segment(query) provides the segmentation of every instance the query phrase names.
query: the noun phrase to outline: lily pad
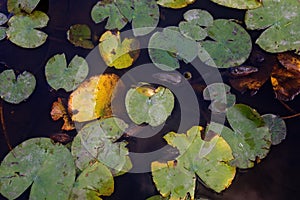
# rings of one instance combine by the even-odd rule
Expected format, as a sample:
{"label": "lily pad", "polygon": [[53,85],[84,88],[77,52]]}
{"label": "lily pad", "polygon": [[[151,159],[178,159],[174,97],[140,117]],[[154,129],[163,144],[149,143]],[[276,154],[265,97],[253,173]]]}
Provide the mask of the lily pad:
{"label": "lily pad", "polygon": [[67,38],[70,42],[76,46],[88,49],[93,49],[94,47],[94,45],[91,40],[91,35],[92,37],[91,31],[88,25],[82,24],[74,24],[76,25],[72,25],[67,32]]}
{"label": "lily pad", "polygon": [[194,3],[197,0],[158,0],[157,3],[158,4],[164,7],[176,9],[183,8],[189,5],[190,4]]}
{"label": "lily pad", "polygon": [[101,200],[100,196],[109,196],[113,193],[114,189],[114,180],[112,175],[108,168],[106,167],[102,164],[98,162],[97,162],[92,165],[89,165],[79,176],[76,181],[72,190],[72,193],[70,197],[70,200],[94,199]]}
{"label": "lily pad", "polygon": [[272,146],[273,145],[277,145],[283,141],[286,137],[287,128],[286,127],[284,120],[277,116],[272,114],[264,114],[266,115],[262,115],[262,117],[269,128],[271,135]]}
{"label": "lily pad", "polygon": [[5,14],[1,13],[0,14],[0,25],[1,25],[5,24],[8,20],[7,16]]}
{"label": "lily pad", "polygon": [[152,196],[146,199],[147,200],[169,200],[169,197],[163,197],[160,195],[156,195]]}
{"label": "lily pad", "polygon": [[220,5],[232,8],[241,9],[254,9],[262,6],[263,4],[261,0],[229,0],[210,0]]}
{"label": "lily pad", "polygon": [[8,22],[8,26],[9,26],[6,32],[7,35],[9,40],[15,44],[21,47],[26,48],[35,48],[40,46],[45,42],[47,38],[47,34],[41,31],[37,30],[37,28],[42,28],[46,26],[49,20],[49,17],[44,13],[40,11],[34,11],[33,13],[29,15],[25,14],[19,14],[12,16]]}
{"label": "lily pad", "polygon": [[23,11],[24,11],[29,14],[34,10],[40,1],[41,0],[7,0],[7,6],[8,12],[12,13],[17,14]]}
{"label": "lily pad", "polygon": [[252,46],[251,38],[244,28],[238,24],[232,21],[223,19],[219,19],[214,21],[212,26],[208,27],[207,30],[208,36],[211,40],[200,41],[200,45],[198,55],[201,61],[208,65],[215,67],[222,68],[227,68],[240,65],[246,61],[250,54]]}
{"label": "lily pad", "polygon": [[6,30],[8,30],[4,27],[0,27],[0,41],[6,38]]}
{"label": "lily pad", "polygon": [[121,30],[128,22],[132,21],[133,31],[135,36],[144,35],[149,33],[156,28],[159,20],[159,9],[157,5],[155,0],[144,1],[140,0],[135,0],[126,2],[119,0],[116,1],[108,0],[106,1],[99,1],[93,8],[91,12],[92,19],[95,23],[99,23],[103,21],[108,18],[105,28],[110,30],[115,29]]}
{"label": "lily pad", "polygon": [[[152,162],[151,167],[152,174],[154,183],[162,196],[166,197],[170,196],[170,199],[186,199],[190,195],[193,200],[196,182],[196,178],[194,173],[177,164],[177,161],[169,161],[166,163],[162,163],[155,161],[157,162]],[[164,199],[162,198],[155,198],[158,199]]]}
{"label": "lily pad", "polygon": [[60,89],[60,88],[64,89],[68,92],[72,91],[77,88],[82,81],[87,77],[89,68],[88,69],[88,64],[85,60],[85,59],[76,55],[71,61],[69,65],[67,67],[67,64],[65,54],[57,54],[48,60],[48,61],[45,68],[45,73],[47,81],[50,86],[56,90]]}
{"label": "lily pad", "polygon": [[114,176],[116,176],[124,173],[131,169],[132,165],[130,159],[128,155],[129,153],[126,147],[127,143],[123,141],[124,142],[116,142],[122,135],[127,126],[123,121],[117,118],[106,118],[106,119],[94,121],[89,123],[82,128],[76,136],[73,141],[71,151],[72,149],[72,155],[74,156],[76,165],[80,170],[84,170],[91,162],[99,161],[108,167],[112,172]]}
{"label": "lily pad", "polygon": [[171,27],[167,27],[161,32],[157,32],[152,35],[149,41],[148,49],[150,58],[155,65],[159,68],[166,71],[170,71],[180,68],[179,60],[183,60],[184,62],[188,63],[195,59],[197,55],[198,47],[196,41],[190,39],[185,37],[179,32],[178,28]]}
{"label": "lily pad", "polygon": [[201,131],[203,127],[195,126],[188,130],[186,134],[179,134],[171,132],[164,136],[169,145],[175,147],[179,150],[180,154],[177,159],[179,164],[181,163],[184,167],[186,169],[197,174],[201,180],[205,183],[206,186],[212,189],[217,192],[220,192],[229,186],[234,178],[236,171],[235,167],[230,166],[229,163],[233,158],[232,152],[230,147],[227,143],[223,138],[218,136],[214,136],[210,141],[204,141],[201,137]]}
{"label": "lily pad", "polygon": [[107,117],[111,116],[112,112],[111,107],[111,103],[113,96],[114,90],[119,79],[118,75],[112,74],[103,74],[99,76],[94,76],[87,80],[82,83],[76,90],[71,93],[68,104],[68,107],[72,115],[72,120],[74,121],[81,122],[88,121],[102,117]]}
{"label": "lily pad", "polygon": [[152,88],[148,85],[141,85],[141,86],[129,90],[126,95],[125,102],[126,109],[129,116],[132,121],[137,124],[147,123],[152,126],[158,126],[164,123],[171,113],[174,107],[174,97],[172,93],[169,89],[163,87],[159,87],[156,89]]}
{"label": "lily pad", "polygon": [[102,57],[106,64],[111,67],[113,66],[118,69],[121,69],[129,67],[133,64],[134,61],[138,58],[139,54],[139,42],[138,40],[133,38],[129,39],[130,38],[125,38],[121,43],[120,32],[118,31],[114,33],[110,31],[106,31],[100,38],[99,50]]}
{"label": "lily pad", "polygon": [[211,111],[216,112],[222,113],[226,112],[227,109],[235,104],[235,95],[231,94],[230,90],[230,86],[227,85],[223,83],[214,83],[209,85],[204,89],[203,94],[203,98],[206,100],[211,100],[212,102],[209,107]]}
{"label": "lily pad", "polygon": [[213,24],[213,18],[210,14],[210,13],[204,10],[197,9],[193,9],[184,13],[184,19],[187,21],[183,21],[179,23],[179,29],[182,34],[187,37],[194,40],[199,41],[205,39],[207,36],[207,30],[204,28]]}
{"label": "lily pad", "polygon": [[67,148],[62,145],[55,144],[48,138],[34,138],[26,141],[14,148],[3,160],[0,167],[0,191],[2,195],[9,199],[15,199],[23,193],[27,188],[31,186],[31,190],[29,199],[55,199],[68,200],[75,178],[75,165],[71,154]]}
{"label": "lily pad", "polygon": [[32,94],[34,90],[36,85],[36,81],[34,76],[30,73],[25,71],[16,78],[16,76],[13,70],[4,70],[0,75],[0,97],[4,100],[10,103],[17,104],[18,104],[26,99]]}
{"label": "lily pad", "polygon": [[262,7],[252,10],[247,11],[245,17],[245,21],[247,28],[251,30],[262,29],[266,29],[259,37],[256,42],[260,47],[266,51],[274,53],[287,51],[290,50],[300,50],[300,23],[299,25],[300,17],[300,2],[297,0],[287,0],[283,1],[273,0],[264,0]]}

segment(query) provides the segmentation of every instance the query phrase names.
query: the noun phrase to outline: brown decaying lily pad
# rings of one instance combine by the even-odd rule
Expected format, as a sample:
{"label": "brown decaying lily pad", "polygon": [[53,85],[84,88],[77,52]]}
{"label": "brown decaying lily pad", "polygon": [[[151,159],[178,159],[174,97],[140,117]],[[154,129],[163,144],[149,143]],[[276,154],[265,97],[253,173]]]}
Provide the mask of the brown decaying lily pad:
{"label": "brown decaying lily pad", "polygon": [[64,122],[64,123],[61,129],[64,130],[68,131],[76,129],[75,128],[75,126],[73,122],[68,114],[67,108],[65,107],[61,98],[57,98],[59,99],[57,101],[53,103],[51,111],[51,113],[50,113],[53,120],[56,121],[60,119],[61,118],[63,118]]}

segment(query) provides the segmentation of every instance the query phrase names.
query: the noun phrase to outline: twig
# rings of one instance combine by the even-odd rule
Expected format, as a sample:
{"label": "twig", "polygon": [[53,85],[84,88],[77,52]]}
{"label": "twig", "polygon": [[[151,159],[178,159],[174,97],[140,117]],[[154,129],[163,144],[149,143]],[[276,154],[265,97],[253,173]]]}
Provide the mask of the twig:
{"label": "twig", "polygon": [[299,117],[300,115],[300,113],[298,113],[293,115],[281,117],[283,119],[288,119],[296,117]]}
{"label": "twig", "polygon": [[4,118],[3,105],[1,98],[0,100],[0,117],[1,125],[4,137],[7,145],[10,151],[12,151],[13,148],[12,147],[10,143],[9,138],[7,134],[6,129]]}
{"label": "twig", "polygon": [[281,100],[278,101],[288,110],[292,113],[298,113],[294,110]]}

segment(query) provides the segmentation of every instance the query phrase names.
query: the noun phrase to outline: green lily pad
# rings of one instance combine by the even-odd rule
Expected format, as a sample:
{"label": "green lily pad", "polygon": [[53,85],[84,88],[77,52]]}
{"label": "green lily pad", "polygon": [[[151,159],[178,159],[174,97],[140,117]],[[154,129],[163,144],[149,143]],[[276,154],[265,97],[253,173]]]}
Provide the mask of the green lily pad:
{"label": "green lily pad", "polygon": [[[196,183],[196,178],[194,173],[177,164],[177,161],[169,161],[166,163],[162,163],[155,161],[157,162],[152,162],[151,167],[152,174],[154,183],[162,196],[166,197],[170,196],[170,199],[186,199],[189,195],[193,197]],[[156,199],[164,199],[162,198],[153,198]]]}
{"label": "green lily pad", "polygon": [[269,128],[271,135],[271,139],[272,145],[277,145],[280,143],[285,139],[287,130],[284,120],[277,116],[272,114],[264,114],[266,115],[262,115],[262,117],[266,124]]}
{"label": "green lily pad", "polygon": [[4,27],[0,27],[0,41],[6,38],[6,30],[8,30]]}
{"label": "green lily pad", "polygon": [[99,161],[108,167],[112,172],[114,176],[120,175],[130,170],[132,166],[130,159],[128,155],[129,153],[126,147],[127,143],[123,141],[121,142],[116,142],[117,139],[121,137],[128,125],[121,120],[117,118],[107,118],[105,119],[99,120],[89,123],[82,128],[76,136],[73,141],[71,150],[74,157],[76,165],[80,170],[84,170],[91,162]]}
{"label": "green lily pad", "polygon": [[5,14],[1,13],[0,14],[0,25],[1,25],[5,24],[8,20],[7,16]]}
{"label": "green lily pad", "polygon": [[207,11],[198,9],[193,9],[184,13],[184,19],[187,21],[183,21],[179,23],[179,29],[181,33],[185,36],[189,38],[197,41],[205,39],[207,36],[207,30],[204,28],[213,24],[213,17]]}
{"label": "green lily pad", "polygon": [[88,69],[88,64],[85,60],[85,59],[76,55],[71,61],[69,65],[67,67],[67,64],[65,54],[57,54],[48,60],[48,61],[45,68],[45,73],[47,81],[50,86],[56,90],[62,88],[64,89],[68,92],[72,91],[77,88],[82,81],[87,77],[89,68]]}
{"label": "green lily pad", "polygon": [[246,61],[250,54],[252,46],[251,38],[244,28],[238,24],[232,21],[223,19],[219,19],[214,21],[212,26],[208,27],[207,30],[208,36],[211,40],[200,41],[200,45],[198,55],[201,61],[208,65],[215,67],[222,68],[227,68],[240,65]]}
{"label": "green lily pad", "polygon": [[46,26],[49,20],[48,16],[44,13],[40,11],[34,11],[33,13],[29,15],[25,14],[19,14],[12,16],[8,22],[8,26],[9,26],[6,33],[10,41],[19,46],[25,48],[35,48],[40,46],[45,42],[47,38],[47,34],[43,32],[36,29],[37,28],[42,28]]}
{"label": "green lily pad", "polygon": [[231,94],[230,90],[230,86],[227,85],[223,83],[214,83],[209,85],[204,89],[203,94],[203,98],[206,100],[210,100],[212,101],[209,107],[211,111],[216,112],[222,113],[226,112],[227,109],[235,104],[235,95]]}
{"label": "green lily pad", "polygon": [[99,23],[103,21],[108,18],[105,28],[110,30],[115,29],[121,30],[128,22],[132,21],[133,32],[135,36],[144,35],[149,33],[156,28],[159,20],[159,9],[157,5],[155,0],[144,1],[140,0],[135,0],[126,2],[119,0],[116,1],[108,0],[106,1],[99,1],[93,8],[91,12],[92,18],[95,23]]}
{"label": "green lily pad", "polygon": [[71,154],[67,148],[62,145],[57,144],[53,144],[52,140],[48,138],[33,138],[25,141],[13,149],[3,160],[0,167],[0,193],[8,199],[15,199],[23,193],[27,188],[31,186],[31,190],[29,199],[56,199],[67,200],[72,189],[73,184],[75,180],[75,165]]}
{"label": "green lily pad", "polygon": [[0,75],[0,97],[4,100],[10,103],[17,104],[23,101],[29,97],[33,92],[35,88],[36,84],[36,81],[34,76],[30,73],[25,71],[16,78],[15,74],[13,70],[4,70]]}
{"label": "green lily pad", "polygon": [[99,197],[101,196],[109,196],[113,193],[114,189],[114,180],[112,175],[110,171],[107,167],[102,164],[98,162],[97,162],[92,165],[89,165],[79,176],[76,181],[72,190],[72,193],[70,197],[70,200],[74,200],[93,199],[101,200],[103,199]]}
{"label": "green lily pad", "polygon": [[94,47],[94,45],[91,40],[91,35],[92,37],[91,31],[88,25],[82,24],[74,24],[76,25],[72,25],[67,32],[67,38],[70,42],[76,46],[88,49],[93,49]]}
{"label": "green lily pad", "polygon": [[100,38],[99,50],[101,55],[101,56],[107,65],[111,67],[113,66],[118,69],[122,69],[125,68],[130,67],[137,58],[138,58],[139,54],[139,42],[137,39],[133,38],[126,38],[121,42],[120,32],[118,31],[114,33],[110,31],[106,31]]}
{"label": "green lily pad", "polygon": [[156,89],[152,88],[148,85],[141,85],[141,86],[129,90],[126,95],[125,102],[126,109],[129,116],[132,121],[137,124],[147,123],[152,126],[158,126],[164,123],[171,113],[174,107],[174,97],[172,93],[169,89],[163,87],[159,87]]}
{"label": "green lily pad", "polygon": [[231,183],[234,178],[236,171],[235,167],[230,166],[229,163],[233,158],[232,152],[230,147],[227,143],[223,138],[218,136],[214,136],[210,141],[204,141],[201,137],[201,133],[202,127],[195,126],[188,130],[186,134],[179,134],[171,132],[164,136],[169,145],[175,147],[179,150],[180,154],[177,158],[178,164],[182,164],[184,168],[192,172],[196,173],[206,186],[212,189],[217,192],[220,192],[228,187]]}
{"label": "green lily pad", "polygon": [[166,71],[170,71],[180,68],[179,60],[183,60],[184,62],[188,63],[195,59],[197,55],[198,47],[196,41],[190,39],[185,37],[179,32],[178,28],[171,27],[167,27],[161,32],[157,32],[152,35],[149,41],[148,47],[149,55],[153,63],[159,68]]}
{"label": "green lily pad", "polygon": [[290,50],[300,50],[300,2],[297,0],[287,0],[283,1],[273,0],[264,0],[262,7],[252,10],[247,11],[245,17],[245,21],[247,28],[251,30],[262,29],[266,29],[259,37],[256,42],[260,47],[266,51],[274,53],[287,51]]}
{"label": "green lily pad", "polygon": [[152,196],[146,199],[147,200],[169,200],[169,197],[163,197],[160,195],[156,195]]}
{"label": "green lily pad", "polygon": [[7,7],[8,11],[12,13],[17,14],[23,11],[24,11],[29,14],[34,10],[40,1],[41,0],[7,0]]}
{"label": "green lily pad", "polygon": [[260,0],[228,0],[210,0],[220,5],[232,8],[241,9],[254,9],[259,7],[263,5],[263,2]]}
{"label": "green lily pad", "polygon": [[158,4],[164,7],[176,9],[183,8],[189,5],[190,4],[194,3],[197,0],[157,0],[157,4]]}

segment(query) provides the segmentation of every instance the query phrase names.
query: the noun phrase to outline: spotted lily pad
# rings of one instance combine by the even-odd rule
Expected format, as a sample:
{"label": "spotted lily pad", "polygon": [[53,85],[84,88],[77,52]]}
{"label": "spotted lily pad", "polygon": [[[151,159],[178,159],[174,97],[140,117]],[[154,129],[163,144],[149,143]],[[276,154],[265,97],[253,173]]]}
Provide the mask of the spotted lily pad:
{"label": "spotted lily pad", "polygon": [[72,190],[72,193],[70,197],[70,200],[95,199],[100,200],[103,200],[99,197],[101,196],[109,196],[113,193],[114,189],[114,180],[112,175],[108,168],[102,164],[98,162],[97,162],[92,165],[89,165],[79,176],[76,181]]}
{"label": "spotted lily pad", "polygon": [[70,42],[76,46],[88,49],[93,49],[94,47],[94,46],[91,40],[91,31],[88,25],[82,24],[75,24],[70,27],[67,33],[67,38]]}
{"label": "spotted lily pad", "polygon": [[[170,196],[170,199],[186,199],[190,195],[193,199],[196,182],[196,178],[194,173],[177,164],[177,161],[169,161],[166,163],[162,163],[155,161],[157,162],[152,162],[151,167],[152,174],[154,183],[162,196],[166,197]],[[162,199],[161,197],[157,199]]]}
{"label": "spotted lily pad", "polygon": [[207,11],[198,9],[193,9],[184,13],[184,19],[187,21],[183,21],[179,23],[179,29],[181,33],[185,36],[189,38],[197,41],[205,39],[207,35],[206,29],[204,28],[213,24],[213,17]]}
{"label": "spotted lily pad", "polygon": [[103,74],[99,76],[94,76],[87,80],[82,83],[76,90],[71,93],[68,104],[68,107],[72,115],[72,120],[74,121],[81,122],[88,121],[102,117],[107,117],[111,116],[112,112],[111,107],[111,103],[115,87],[119,79],[118,75],[112,74]]}
{"label": "spotted lily pad", "polygon": [[61,88],[64,89],[68,92],[72,91],[77,88],[82,81],[87,77],[88,71],[89,70],[88,65],[84,58],[77,56],[77,55],[73,58],[68,66],[67,65],[65,54],[57,54],[48,60],[48,61],[45,68],[45,73],[47,81],[51,87],[57,90]]}
{"label": "spotted lily pad", "polygon": [[108,18],[105,28],[110,30],[115,29],[121,30],[128,22],[132,21],[133,31],[135,36],[144,35],[149,33],[156,28],[159,20],[159,9],[157,5],[155,0],[144,1],[142,0],[124,1],[118,0],[116,1],[109,0],[105,1],[100,1],[92,8],[91,15],[94,22],[97,23],[101,22],[107,18]]}
{"label": "spotted lily pad", "polygon": [[92,162],[99,161],[108,167],[112,172],[114,176],[116,176],[124,173],[131,169],[132,166],[131,161],[128,155],[129,153],[126,147],[127,143],[123,141],[121,142],[116,142],[122,135],[127,126],[123,121],[117,118],[108,118],[100,120],[89,123],[82,128],[76,136],[73,141],[71,151],[72,149],[72,155],[74,156],[76,165],[80,170],[84,170]]}
{"label": "spotted lily pad", "polygon": [[259,37],[256,42],[260,47],[266,51],[274,53],[278,52],[282,52],[290,50],[300,50],[300,2],[297,0],[287,0],[283,1],[273,0],[263,0],[263,6],[256,9],[247,11],[245,17],[245,21],[247,28],[251,30],[262,29],[266,29]]}
{"label": "spotted lily pad", "polygon": [[211,100],[212,102],[209,107],[213,112],[218,112],[222,113],[226,112],[227,109],[235,104],[235,95],[231,94],[230,91],[230,86],[227,85],[223,83],[214,83],[209,85],[204,89],[203,94],[203,96],[205,100]]}
{"label": "spotted lily pad", "polygon": [[23,101],[29,97],[35,89],[36,83],[35,77],[30,73],[25,71],[16,78],[16,76],[13,70],[4,70],[0,75],[0,97],[4,100],[10,103],[17,104]]}
{"label": "spotted lily pad", "polygon": [[198,47],[196,41],[190,39],[183,36],[176,27],[167,27],[161,32],[157,32],[152,35],[149,41],[148,49],[150,58],[155,65],[161,69],[167,71],[171,71],[176,69],[180,67],[179,60],[182,60],[187,63],[191,62],[197,55]]}
{"label": "spotted lily pad", "polygon": [[23,11],[30,14],[36,7],[40,1],[41,0],[7,0],[7,7],[8,11],[12,13],[17,14]]}
{"label": "spotted lily pad", "polygon": [[100,38],[99,50],[102,57],[106,64],[111,67],[113,66],[118,69],[126,68],[132,65],[134,61],[138,58],[139,54],[139,42],[137,39],[131,38],[132,39],[126,38],[121,42],[120,33],[118,30],[116,33],[114,33],[110,31],[106,31]]}
{"label": "spotted lily pad", "polygon": [[6,39],[6,28],[4,27],[0,27],[0,41],[4,39],[5,37]]}
{"label": "spotted lily pad", "polygon": [[251,39],[249,35],[243,27],[236,23],[232,21],[223,19],[218,19],[213,22],[213,25],[208,27],[207,30],[208,36],[210,40],[201,41],[198,56],[202,62],[206,64],[214,67],[223,68],[227,68],[240,65],[244,63],[249,56],[252,48],[252,44]]}
{"label": "spotted lily pad", "polygon": [[235,167],[230,166],[229,163],[233,158],[232,151],[230,147],[226,141],[221,137],[215,136],[209,141],[204,141],[201,137],[201,133],[202,127],[195,126],[188,130],[186,134],[179,134],[171,132],[164,136],[169,145],[175,147],[179,150],[180,154],[177,158],[178,162],[178,165],[182,164],[184,168],[192,172],[196,173],[199,177],[205,184],[207,186],[217,192],[220,192],[229,186],[234,178],[236,171]]}
{"label": "spotted lily pad", "polygon": [[23,193],[27,188],[31,186],[31,190],[29,199],[55,199],[68,200],[75,178],[75,165],[71,154],[65,146],[59,144],[55,144],[48,138],[33,138],[25,141],[13,149],[3,160],[0,167],[0,193],[8,199],[15,199]]}
{"label": "spotted lily pad", "polygon": [[230,7],[230,8],[243,9],[252,9],[257,8],[263,5],[262,1],[260,0],[228,0],[210,0],[212,1],[223,6]]}
{"label": "spotted lily pad", "polygon": [[48,16],[44,13],[40,11],[35,11],[31,14],[19,14],[15,15],[9,19],[8,24],[8,28],[6,32],[7,35],[9,40],[15,44],[21,47],[26,48],[35,48],[40,46],[45,42],[47,38],[47,34],[39,30],[36,29],[38,28],[42,28],[46,26],[49,20]]}
{"label": "spotted lily pad", "polygon": [[272,114],[264,114],[266,115],[262,115],[262,117],[266,124],[269,128],[271,135],[272,146],[273,145],[277,145],[280,143],[285,139],[287,130],[284,120],[277,116]]}
{"label": "spotted lily pad", "polygon": [[129,116],[132,121],[137,124],[147,123],[153,126],[158,126],[164,123],[171,113],[174,107],[174,97],[172,93],[169,89],[163,87],[159,87],[156,89],[148,85],[143,85],[133,88],[128,91],[126,95],[125,102],[126,109]]}
{"label": "spotted lily pad", "polygon": [[158,0],[157,3],[158,4],[164,7],[176,9],[183,8],[189,5],[190,4],[194,3],[197,0]]}

